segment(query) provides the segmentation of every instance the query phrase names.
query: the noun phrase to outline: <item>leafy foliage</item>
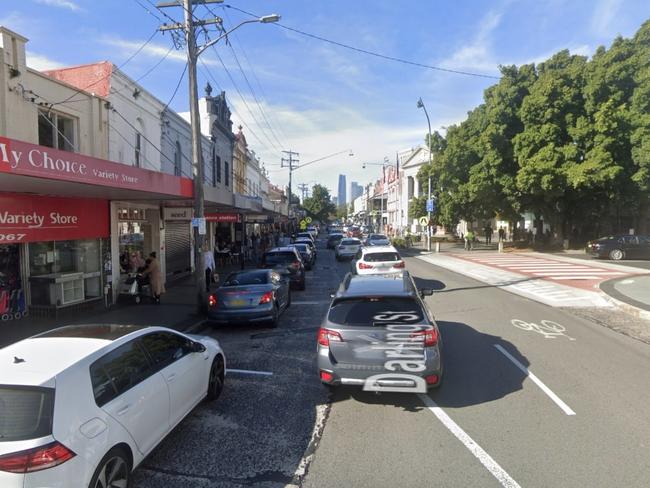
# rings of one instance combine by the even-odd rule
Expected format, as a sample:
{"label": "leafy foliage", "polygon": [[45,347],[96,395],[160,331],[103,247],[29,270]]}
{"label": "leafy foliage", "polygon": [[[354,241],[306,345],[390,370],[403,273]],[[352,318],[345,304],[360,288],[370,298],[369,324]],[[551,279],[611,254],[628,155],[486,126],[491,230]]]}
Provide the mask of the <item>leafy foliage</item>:
{"label": "leafy foliage", "polygon": [[329,220],[330,215],[336,212],[336,207],[332,202],[328,189],[321,185],[317,184],[313,186],[312,192],[310,197],[305,198],[302,206],[309,216],[316,221],[325,222]]}

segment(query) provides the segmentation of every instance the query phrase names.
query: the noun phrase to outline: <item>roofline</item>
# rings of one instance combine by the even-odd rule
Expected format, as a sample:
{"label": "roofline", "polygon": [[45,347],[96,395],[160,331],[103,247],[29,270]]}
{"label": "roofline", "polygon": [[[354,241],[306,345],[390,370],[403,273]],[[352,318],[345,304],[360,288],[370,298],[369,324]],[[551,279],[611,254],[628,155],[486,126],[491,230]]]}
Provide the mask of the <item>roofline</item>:
{"label": "roofline", "polygon": [[0,25],[0,32],[7,34],[20,40],[26,43],[30,40],[29,39],[14,31],[1,24]]}
{"label": "roofline", "polygon": [[48,75],[46,71],[39,71],[31,67],[27,66],[27,70],[31,73],[47,80],[53,82],[70,89],[76,92],[76,94],[83,94],[100,100],[106,102],[108,101],[108,98],[99,95],[93,92],[81,89],[71,84]]}

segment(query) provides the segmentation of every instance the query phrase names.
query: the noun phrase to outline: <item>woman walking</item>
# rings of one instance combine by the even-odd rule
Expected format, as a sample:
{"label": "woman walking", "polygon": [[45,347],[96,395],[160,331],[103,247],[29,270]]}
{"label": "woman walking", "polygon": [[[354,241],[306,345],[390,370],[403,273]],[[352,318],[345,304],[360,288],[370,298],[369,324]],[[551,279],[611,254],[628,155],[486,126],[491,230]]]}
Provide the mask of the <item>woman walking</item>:
{"label": "woman walking", "polygon": [[160,303],[160,296],[165,292],[164,283],[159,263],[156,257],[156,252],[152,252],[148,255],[151,261],[143,273],[143,276],[149,276],[152,293],[154,299],[156,303]]}

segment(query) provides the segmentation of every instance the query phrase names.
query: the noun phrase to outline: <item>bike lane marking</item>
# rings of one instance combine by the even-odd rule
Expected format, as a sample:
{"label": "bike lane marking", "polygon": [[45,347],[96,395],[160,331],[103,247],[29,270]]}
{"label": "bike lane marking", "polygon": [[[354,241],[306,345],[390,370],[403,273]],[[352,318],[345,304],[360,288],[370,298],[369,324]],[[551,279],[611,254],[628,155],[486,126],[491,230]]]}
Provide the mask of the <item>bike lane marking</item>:
{"label": "bike lane marking", "polygon": [[515,358],[499,344],[495,344],[494,347],[498,350],[529,378],[555,403],[563,410],[566,415],[576,415],[576,413],[563,401],[535,375],[525,366]]}
{"label": "bike lane marking", "polygon": [[419,397],[425,405],[441,422],[480,462],[499,482],[504,488],[521,488],[519,484],[480,446],[453,420],[447,414],[444,410],[435,403],[427,394],[421,393]]}

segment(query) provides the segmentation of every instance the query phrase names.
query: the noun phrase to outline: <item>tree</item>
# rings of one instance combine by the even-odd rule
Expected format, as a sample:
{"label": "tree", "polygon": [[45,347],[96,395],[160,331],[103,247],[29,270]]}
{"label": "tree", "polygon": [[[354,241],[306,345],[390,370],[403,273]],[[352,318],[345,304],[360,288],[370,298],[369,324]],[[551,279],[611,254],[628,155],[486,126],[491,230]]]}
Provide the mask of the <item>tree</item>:
{"label": "tree", "polygon": [[302,207],[312,219],[322,222],[328,222],[330,215],[336,213],[336,206],[331,202],[331,198],[328,189],[321,185],[317,184],[312,187],[311,196],[304,199]]}
{"label": "tree", "polygon": [[336,217],[339,219],[346,219],[348,214],[348,208],[346,204],[342,204],[337,206],[336,211]]}

